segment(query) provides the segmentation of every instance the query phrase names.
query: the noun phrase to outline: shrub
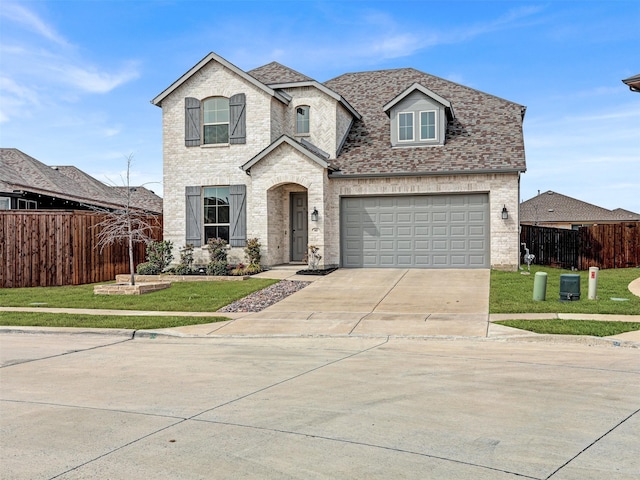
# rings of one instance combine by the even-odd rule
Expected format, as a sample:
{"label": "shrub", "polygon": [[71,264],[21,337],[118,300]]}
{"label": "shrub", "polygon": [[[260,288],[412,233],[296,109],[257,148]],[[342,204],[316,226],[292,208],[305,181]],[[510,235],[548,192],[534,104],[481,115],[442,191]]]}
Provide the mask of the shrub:
{"label": "shrub", "polygon": [[250,275],[262,272],[263,270],[262,266],[259,264],[253,263],[251,263],[245,267],[245,274]]}
{"label": "shrub", "polygon": [[224,261],[211,261],[207,266],[207,275],[220,276],[226,276],[228,273],[228,264],[226,260]]}
{"label": "shrub", "polygon": [[194,251],[194,246],[191,244],[186,244],[180,251],[180,263],[173,269],[176,274],[181,275],[188,275],[193,273]]}
{"label": "shrub", "polygon": [[260,265],[261,260],[261,256],[260,249],[261,245],[257,238],[252,238],[247,240],[247,244],[244,251],[248,258],[249,264],[253,264]]}
{"label": "shrub", "polygon": [[222,262],[227,263],[227,243],[224,239],[218,238],[209,239],[207,246],[211,262]]}
{"label": "shrub", "polygon": [[158,269],[158,266],[150,262],[145,262],[137,265],[136,272],[140,275],[156,275],[162,272]]}
{"label": "shrub", "polygon": [[173,247],[173,242],[169,241],[152,241],[147,244],[146,251],[147,263],[154,265],[157,274],[161,273],[166,269],[173,259],[172,249]]}

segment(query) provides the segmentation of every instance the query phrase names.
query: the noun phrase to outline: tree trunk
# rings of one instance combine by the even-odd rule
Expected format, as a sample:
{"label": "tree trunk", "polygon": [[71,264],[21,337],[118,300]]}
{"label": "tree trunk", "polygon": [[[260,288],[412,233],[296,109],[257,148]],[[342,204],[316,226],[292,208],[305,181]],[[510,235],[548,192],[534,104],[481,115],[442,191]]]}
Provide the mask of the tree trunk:
{"label": "tree trunk", "polygon": [[135,285],[134,261],[133,244],[133,238],[132,234],[130,234],[128,239],[129,245],[129,257],[130,279],[130,283],[131,285]]}

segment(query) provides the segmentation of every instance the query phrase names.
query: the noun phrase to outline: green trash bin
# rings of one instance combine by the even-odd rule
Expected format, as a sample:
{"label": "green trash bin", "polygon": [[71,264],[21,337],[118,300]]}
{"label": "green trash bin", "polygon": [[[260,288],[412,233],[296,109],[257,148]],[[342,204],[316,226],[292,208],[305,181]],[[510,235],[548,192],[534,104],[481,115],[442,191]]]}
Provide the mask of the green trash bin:
{"label": "green trash bin", "polygon": [[560,274],[560,301],[576,301],[580,299],[580,275],[576,274]]}

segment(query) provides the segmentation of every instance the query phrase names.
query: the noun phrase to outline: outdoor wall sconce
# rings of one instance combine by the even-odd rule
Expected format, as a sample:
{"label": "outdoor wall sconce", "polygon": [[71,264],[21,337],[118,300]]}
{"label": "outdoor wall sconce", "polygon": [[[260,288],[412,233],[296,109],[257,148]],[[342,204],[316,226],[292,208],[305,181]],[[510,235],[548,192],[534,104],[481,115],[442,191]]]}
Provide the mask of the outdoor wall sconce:
{"label": "outdoor wall sconce", "polygon": [[509,219],[508,218],[508,211],[506,207],[506,205],[504,205],[502,211],[501,216],[503,220]]}
{"label": "outdoor wall sconce", "polygon": [[316,222],[318,221],[319,213],[315,206],[313,210],[311,213],[311,221]]}

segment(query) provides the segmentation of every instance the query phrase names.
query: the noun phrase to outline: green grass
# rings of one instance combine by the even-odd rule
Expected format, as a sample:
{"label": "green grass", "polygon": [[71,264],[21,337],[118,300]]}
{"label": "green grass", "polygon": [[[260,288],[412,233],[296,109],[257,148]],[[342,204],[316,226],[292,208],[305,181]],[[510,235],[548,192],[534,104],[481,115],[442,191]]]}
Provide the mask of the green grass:
{"label": "green grass", "polygon": [[227,317],[218,316],[202,317],[180,316],[145,316],[99,315],[62,314],[31,312],[0,312],[0,325],[7,326],[36,326],[59,327],[94,328],[115,328],[136,329],[154,329],[169,328],[196,324],[211,323],[228,320]]}
{"label": "green grass", "polygon": [[578,320],[569,320],[551,319],[549,320],[513,320],[494,322],[498,324],[542,334],[575,335],[587,335],[591,336],[604,337],[632,331],[640,330],[640,322],[618,322]]}
{"label": "green grass", "polygon": [[16,307],[38,307],[133,310],[201,312],[214,312],[226,305],[277,282],[279,280],[251,278],[243,281],[179,282],[174,282],[170,288],[142,295],[93,295],[93,285],[53,287],[41,287],[6,289],[0,289],[0,305]]}
{"label": "green grass", "polygon": [[[587,300],[588,286],[588,271],[575,272],[547,267],[531,266],[531,275],[524,275],[518,272],[491,271],[490,313],[574,313],[636,315],[640,315],[640,298],[632,294],[628,288],[629,283],[640,276],[640,269],[634,268],[599,270],[598,277],[597,300]],[[577,301],[563,302],[559,301],[560,274],[580,274],[581,299]],[[535,272],[547,272],[546,301],[536,301],[532,300]],[[628,301],[615,301],[610,298],[626,298]]]}

